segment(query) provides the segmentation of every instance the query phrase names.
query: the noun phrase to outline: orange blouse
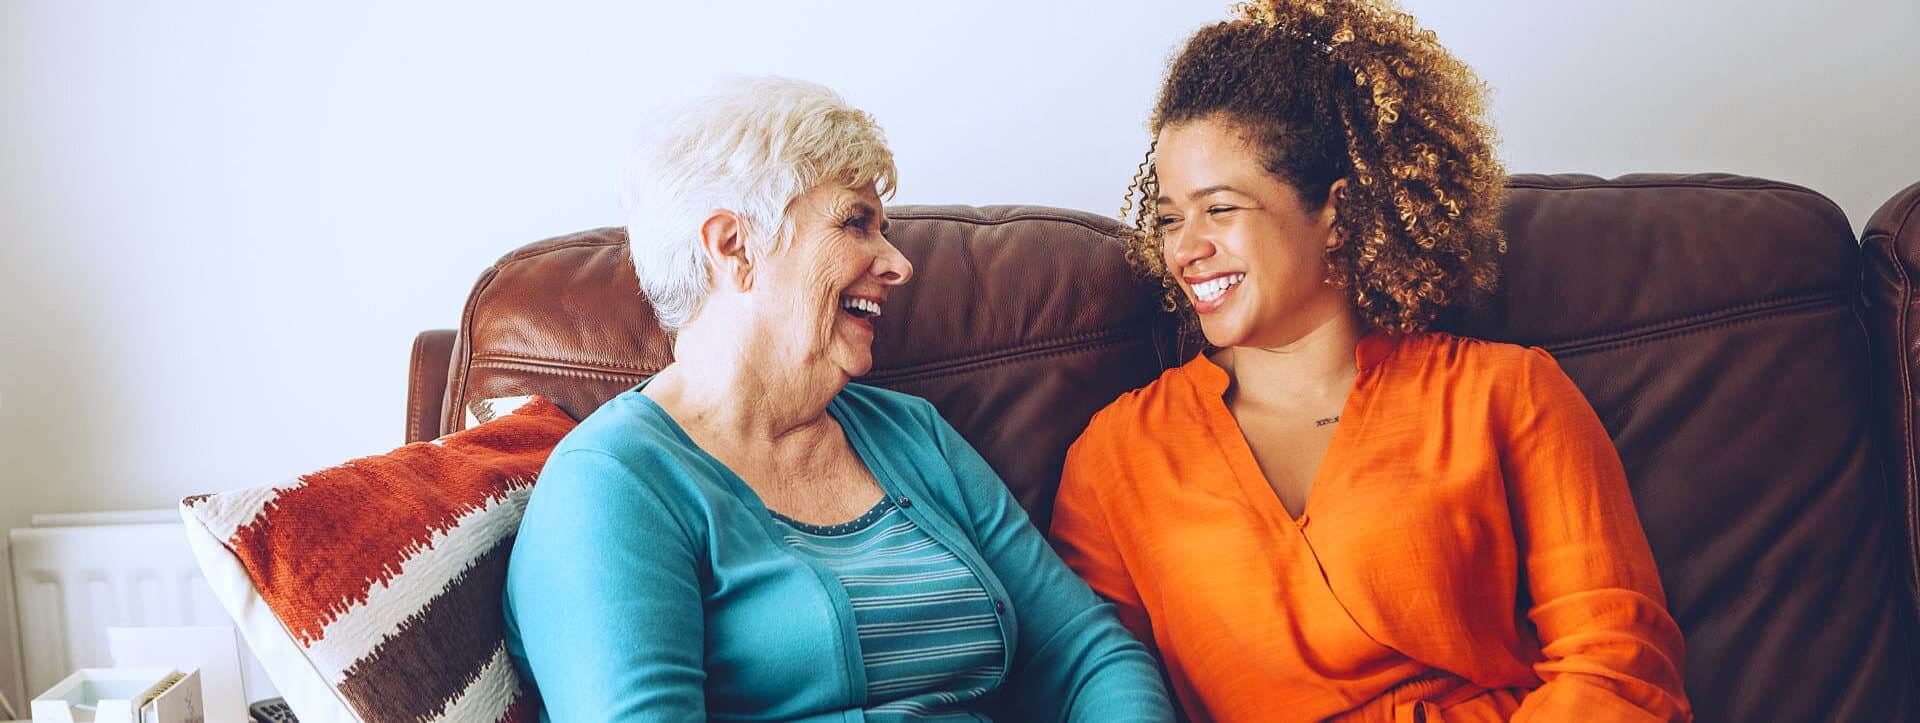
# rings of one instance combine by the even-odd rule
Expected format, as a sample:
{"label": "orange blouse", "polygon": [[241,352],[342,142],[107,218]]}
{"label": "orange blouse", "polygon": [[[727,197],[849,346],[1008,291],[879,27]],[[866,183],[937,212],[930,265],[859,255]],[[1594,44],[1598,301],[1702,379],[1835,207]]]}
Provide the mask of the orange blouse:
{"label": "orange blouse", "polygon": [[1067,563],[1118,608],[1124,623],[1160,656],[1182,706],[1193,720],[1576,721],[1688,720],[1691,715],[1681,681],[1683,637],[1665,607],[1664,594],[1616,452],[1589,404],[1548,354],[1540,350],[1429,333],[1399,336],[1373,332],[1357,349],[1358,376],[1299,518],[1291,518],[1267,483],[1223,398],[1230,377],[1203,355],[1104,408],[1069,452],[1051,531]]}

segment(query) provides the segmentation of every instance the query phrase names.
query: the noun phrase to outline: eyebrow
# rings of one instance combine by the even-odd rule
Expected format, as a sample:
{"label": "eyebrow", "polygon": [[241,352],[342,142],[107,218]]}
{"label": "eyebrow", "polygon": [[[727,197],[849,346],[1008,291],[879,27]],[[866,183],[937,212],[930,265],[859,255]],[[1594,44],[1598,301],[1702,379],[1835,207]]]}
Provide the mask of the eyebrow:
{"label": "eyebrow", "polygon": [[[1226,184],[1221,184],[1210,186],[1199,189],[1189,194],[1189,200],[1196,200],[1212,194],[1224,191],[1228,192],[1241,193],[1238,189]],[[1172,196],[1163,196],[1156,199],[1156,203],[1163,203],[1173,201]]]}

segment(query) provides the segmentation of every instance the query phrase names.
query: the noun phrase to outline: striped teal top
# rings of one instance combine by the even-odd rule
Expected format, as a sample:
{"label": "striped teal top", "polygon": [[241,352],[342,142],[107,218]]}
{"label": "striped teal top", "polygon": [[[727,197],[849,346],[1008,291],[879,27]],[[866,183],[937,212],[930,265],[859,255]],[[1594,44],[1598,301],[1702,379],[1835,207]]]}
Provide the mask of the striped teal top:
{"label": "striped teal top", "polygon": [[[514,539],[502,601],[507,651],[516,669],[540,693],[542,721],[801,721],[805,723],[858,723],[868,718],[867,708],[911,696],[875,700],[866,681],[876,661],[864,659],[859,614],[837,573],[784,541],[792,529],[774,519],[750,485],[692,441],[674,419],[637,388],[614,397],[582,422],[549,456]],[[827,408],[893,506],[886,528],[903,519],[959,560],[992,600],[972,609],[993,612],[1002,647],[994,679],[971,682],[992,691],[964,708],[970,712],[1011,711],[1027,719],[1073,723],[1157,723],[1175,718],[1154,660],[1104,603],[1059,559],[995,472],[926,400],[857,383],[847,385]],[[886,632],[905,632],[934,621],[914,620]],[[944,689],[955,698],[971,685]],[[909,554],[902,561],[939,553]]]}
{"label": "striped teal top", "polygon": [[784,542],[798,553],[816,560],[832,571],[845,588],[853,610],[858,642],[867,678],[868,701],[864,711],[868,721],[925,720],[984,720],[965,709],[986,694],[1002,672],[1004,644],[993,601],[982,584],[956,555],[901,514],[891,499],[885,498],[856,520],[833,526],[811,525],[774,513],[773,518],[784,527]]}

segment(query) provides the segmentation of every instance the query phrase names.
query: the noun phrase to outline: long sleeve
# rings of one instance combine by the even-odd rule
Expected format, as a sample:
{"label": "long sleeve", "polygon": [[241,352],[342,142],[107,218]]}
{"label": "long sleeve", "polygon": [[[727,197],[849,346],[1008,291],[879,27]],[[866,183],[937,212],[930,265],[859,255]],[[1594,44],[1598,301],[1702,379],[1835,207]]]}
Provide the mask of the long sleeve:
{"label": "long sleeve", "polygon": [[1533,666],[1545,684],[1526,696],[1514,721],[1662,721],[1690,719],[1691,713],[1682,684],[1683,636],[1668,612],[1652,554],[1635,510],[1621,463],[1606,431],[1581,393],[1546,353],[1532,349],[1516,381],[1518,387],[1502,463],[1531,606],[1527,614],[1537,630],[1545,659]]}
{"label": "long sleeve", "polygon": [[704,718],[703,618],[695,539],[647,484],[625,464],[596,450],[574,450],[555,455],[547,464],[525,513],[509,564],[505,602],[511,650],[542,696],[550,721],[678,721]]}
{"label": "long sleeve", "polygon": [[941,450],[960,485],[971,533],[979,551],[1005,585],[1018,623],[1019,644],[1009,680],[1021,695],[1022,706],[1040,720],[1102,721],[1172,721],[1172,708],[1153,659],[1116,619],[1111,606],[1098,599],[1052,550],[990,466],[929,404],[923,409]]}
{"label": "long sleeve", "polygon": [[1094,447],[1101,441],[1089,435],[1076,442],[1069,450],[1055,502],[1051,532],[1055,547],[1067,565],[1089,585],[1094,592],[1112,603],[1122,624],[1151,651],[1155,645],[1149,616],[1116,544],[1107,513],[1097,496],[1099,480],[1112,478],[1105,467],[1113,457]]}

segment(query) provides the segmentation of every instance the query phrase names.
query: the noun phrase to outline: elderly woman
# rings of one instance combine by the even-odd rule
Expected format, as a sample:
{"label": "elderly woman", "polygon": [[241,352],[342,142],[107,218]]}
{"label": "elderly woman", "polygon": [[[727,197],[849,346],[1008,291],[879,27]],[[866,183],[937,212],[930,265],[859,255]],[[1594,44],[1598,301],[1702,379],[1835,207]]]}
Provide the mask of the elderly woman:
{"label": "elderly woman", "polygon": [[821,86],[789,80],[741,81],[679,113],[631,165],[629,236],[639,285],[674,338],[674,363],[593,413],[552,453],[530,502],[511,556],[505,601],[510,656],[544,699],[544,720],[978,720],[1011,687],[1020,710],[1048,720],[1168,720],[1172,710],[1151,656],[1052,551],[983,459],[922,399],[848,382],[872,367],[873,319],[884,312],[891,290],[910,281],[914,268],[888,240],[882,198],[893,189],[893,158],[873,120]]}

